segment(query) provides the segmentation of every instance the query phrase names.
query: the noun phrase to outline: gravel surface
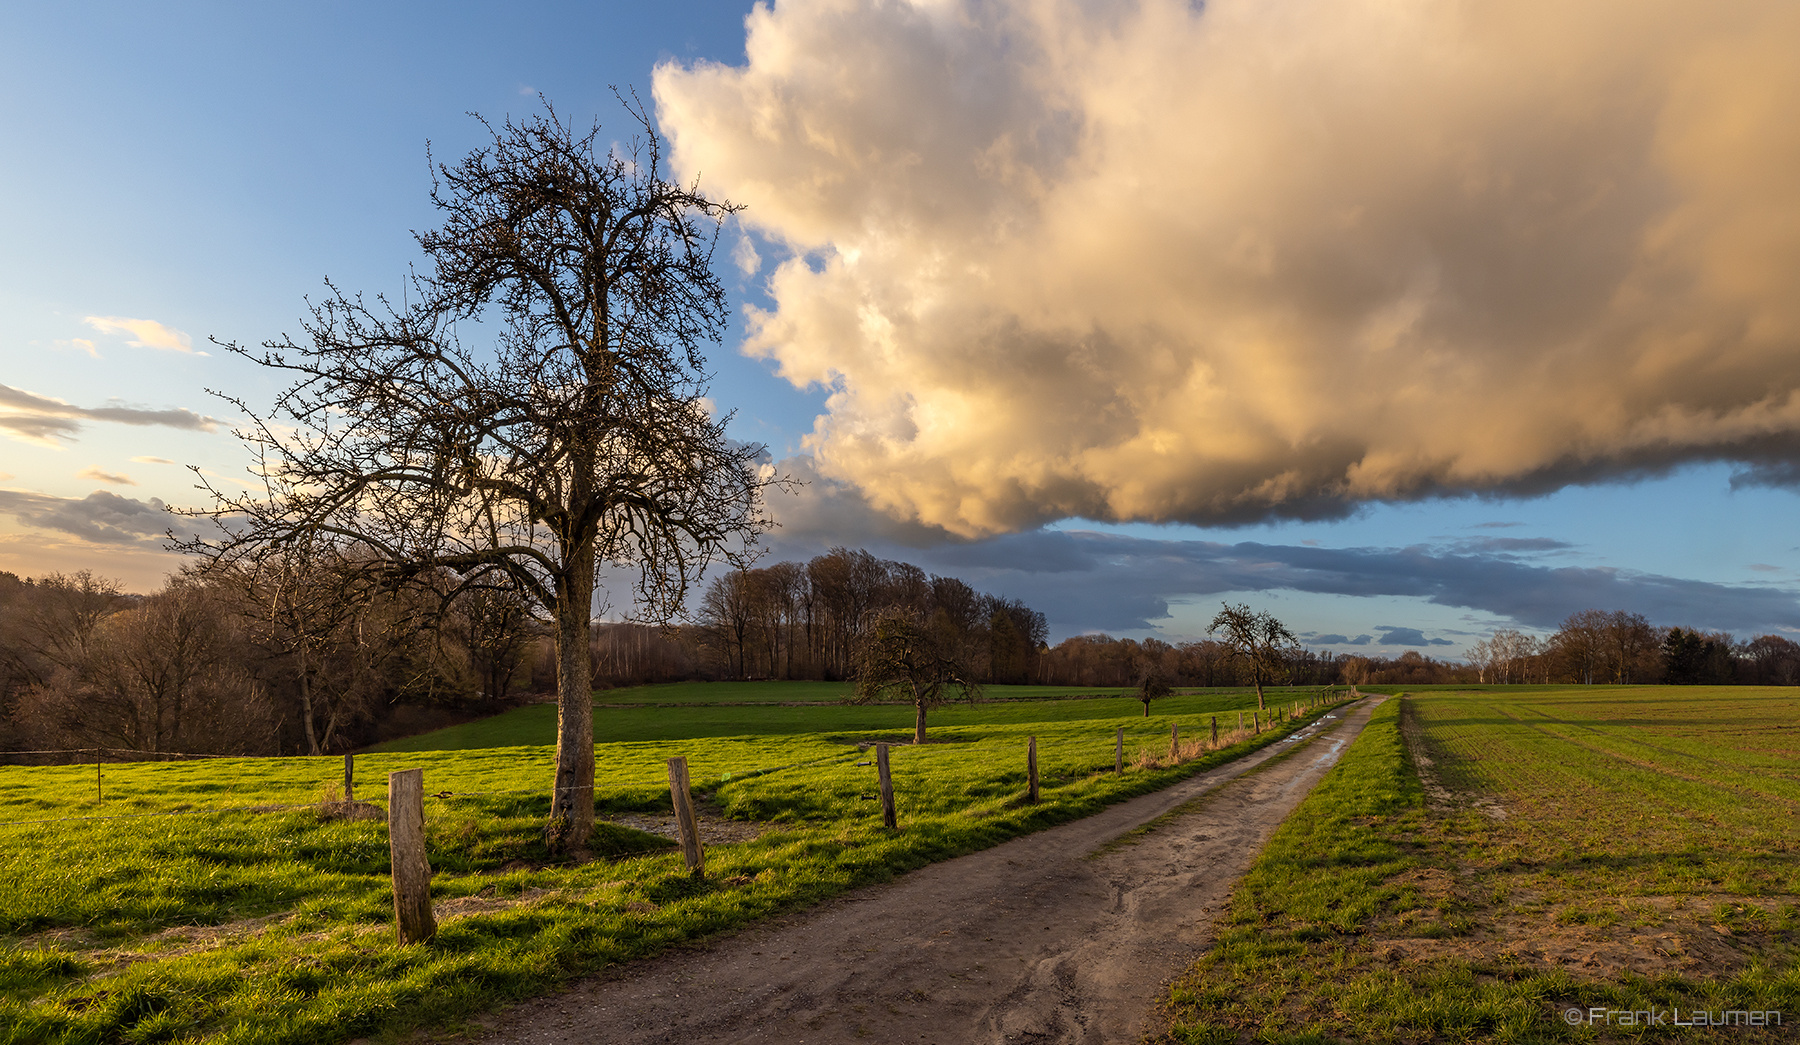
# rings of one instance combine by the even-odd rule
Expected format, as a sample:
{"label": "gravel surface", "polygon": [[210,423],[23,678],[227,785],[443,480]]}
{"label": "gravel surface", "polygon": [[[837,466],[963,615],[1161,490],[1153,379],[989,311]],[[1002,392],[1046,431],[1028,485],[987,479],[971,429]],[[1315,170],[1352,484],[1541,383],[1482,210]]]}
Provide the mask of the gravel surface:
{"label": "gravel surface", "polygon": [[[1212,916],[1270,835],[1368,721],[1373,702],[1348,708],[1256,754],[1084,819],[912,872],[891,883],[858,889],[796,915],[762,924],[711,944],[627,965],[487,1018],[486,1045],[647,1045],[651,1043],[1107,1043],[1134,1042],[1165,1030],[1156,1013],[1163,987],[1209,944]],[[1120,837],[1180,807],[1181,812],[1134,839]]]}

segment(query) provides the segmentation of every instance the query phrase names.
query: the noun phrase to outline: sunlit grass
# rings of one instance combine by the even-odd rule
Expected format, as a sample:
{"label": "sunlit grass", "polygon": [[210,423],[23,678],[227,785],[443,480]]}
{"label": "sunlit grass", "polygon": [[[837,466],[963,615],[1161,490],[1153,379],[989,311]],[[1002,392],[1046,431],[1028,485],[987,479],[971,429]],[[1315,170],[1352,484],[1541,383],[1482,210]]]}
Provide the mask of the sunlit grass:
{"label": "sunlit grass", "polygon": [[[931,744],[891,749],[901,830],[882,828],[867,741],[910,737],[910,708],[610,708],[596,716],[627,715],[635,738],[596,745],[600,816],[668,809],[666,758],[684,755],[706,807],[771,826],[756,840],[708,848],[706,880],[694,882],[665,840],[609,823],[596,838],[597,859],[581,865],[552,863],[541,840],[553,750],[545,745],[485,746],[478,727],[437,734],[468,747],[357,755],[358,798],[384,802],[386,772],[418,766],[426,774],[428,850],[442,931],[429,946],[394,945],[385,825],[374,821],[322,820],[313,804],[342,781],[341,759],[238,759],[104,766],[106,801],[95,805],[92,766],[0,769],[0,821],[115,816],[0,827],[0,1042],[197,1040],[316,1043],[455,1020],[506,1000],[541,992],[574,975],[703,937],[1096,810],[1282,738],[1276,729],[1186,764],[1112,772],[1115,728],[1127,729],[1127,756],[1166,754],[1171,722],[1193,739],[1216,713],[1229,731],[1245,694],[1213,694],[1160,701],[1149,720],[1128,700],[985,704],[934,712]],[[1024,804],[1026,737],[1037,736],[1043,802]],[[516,716],[492,726],[503,737],[517,736]],[[237,812],[142,816],[223,807]]]}
{"label": "sunlit grass", "polygon": [[[1573,1028],[1561,1018],[1566,1007],[1659,1010],[1771,1009],[1800,1014],[1800,931],[1793,903],[1800,892],[1800,821],[1792,815],[1795,690],[1618,687],[1441,692],[1387,701],[1342,761],[1282,827],[1238,889],[1211,951],[1173,986],[1170,999],[1175,1041],[1329,1041],[1368,1042],[1638,1040],[1644,1028]],[[1401,731],[1403,705],[1434,779],[1449,792],[1433,800],[1422,787]]]}

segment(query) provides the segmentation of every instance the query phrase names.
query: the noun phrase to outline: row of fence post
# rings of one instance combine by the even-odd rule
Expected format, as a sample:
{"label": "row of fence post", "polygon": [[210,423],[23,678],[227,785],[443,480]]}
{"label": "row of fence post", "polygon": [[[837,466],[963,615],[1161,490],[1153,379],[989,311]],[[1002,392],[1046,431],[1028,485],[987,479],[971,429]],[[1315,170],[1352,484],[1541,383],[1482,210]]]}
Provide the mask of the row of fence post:
{"label": "row of fence post", "polygon": [[[429,941],[437,932],[429,894],[431,872],[425,851],[423,769],[409,769],[388,774],[388,819],[395,914],[398,937],[403,944]],[[672,807],[686,868],[694,876],[704,875],[704,853],[693,805],[686,757],[674,757],[667,761]],[[897,828],[897,815],[887,743],[876,743],[875,755],[883,822],[888,829]],[[1027,802],[1037,803],[1040,797],[1036,737],[1027,739]],[[353,802],[353,756],[344,755],[344,801]],[[1123,772],[1124,728],[1120,726],[1115,735],[1115,772]],[[1180,735],[1178,723],[1171,723],[1171,756],[1180,758]],[[1209,719],[1212,743],[1218,742],[1218,723],[1216,714]],[[1254,711],[1251,716],[1253,735],[1261,731],[1261,716]],[[1243,714],[1239,712],[1239,731],[1243,729]]]}

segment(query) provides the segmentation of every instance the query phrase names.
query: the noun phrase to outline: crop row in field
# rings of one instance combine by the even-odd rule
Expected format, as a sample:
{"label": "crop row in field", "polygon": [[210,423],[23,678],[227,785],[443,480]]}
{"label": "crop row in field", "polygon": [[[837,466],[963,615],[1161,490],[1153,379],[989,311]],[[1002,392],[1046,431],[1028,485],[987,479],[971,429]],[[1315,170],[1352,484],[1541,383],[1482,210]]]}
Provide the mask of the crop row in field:
{"label": "crop row in field", "polygon": [[[1179,1041],[1353,1041],[1357,1042],[1637,1040],[1647,1028],[1588,1016],[1589,1009],[1663,1013],[1661,1033],[1674,1033],[1674,1013],[1780,1011],[1800,1022],[1800,819],[1795,818],[1795,690],[1655,688],[1430,693],[1388,701],[1344,760],[1283,826],[1237,892],[1213,948],[1171,991],[1172,1039]],[[1584,1014],[1576,1026],[1563,1018],[1570,1007]]]}
{"label": "crop row in field", "polygon": [[[0,825],[0,1041],[106,1040],[326,1041],[450,1019],[552,986],[571,975],[715,933],[937,860],[1079,816],[1282,738],[1272,730],[1176,767],[1145,758],[1125,775],[1112,774],[1114,729],[1128,729],[1129,757],[1166,752],[1171,717],[1088,717],[1055,702],[1038,705],[980,705],[933,718],[934,743],[891,752],[902,829],[881,827],[872,768],[856,744],[885,735],[878,717],[859,730],[833,715],[892,713],[884,708],[612,709],[605,714],[657,711],[636,728],[662,737],[596,745],[602,814],[667,808],[665,758],[685,755],[706,806],[717,815],[766,826],[758,838],[709,850],[707,879],[693,881],[661,838],[610,824],[596,840],[603,859],[580,865],[549,865],[540,838],[551,753],[547,747],[486,747],[465,731],[470,750],[366,754],[356,762],[371,783],[392,768],[423,767],[427,786],[428,849],[443,930],[428,947],[398,947],[392,943],[385,831],[379,822],[322,820],[312,808],[230,816],[205,814]],[[108,767],[108,814],[313,801],[340,773],[336,760],[283,759]],[[91,766],[0,770],[6,788],[0,818],[11,821],[91,814]],[[717,736],[719,711],[773,717],[770,735]],[[1023,803],[1025,737],[1037,736],[1043,802]],[[828,732],[795,732],[790,711],[827,712]],[[1183,731],[1197,736],[1202,720],[1189,704]],[[685,716],[701,736],[683,738]]]}

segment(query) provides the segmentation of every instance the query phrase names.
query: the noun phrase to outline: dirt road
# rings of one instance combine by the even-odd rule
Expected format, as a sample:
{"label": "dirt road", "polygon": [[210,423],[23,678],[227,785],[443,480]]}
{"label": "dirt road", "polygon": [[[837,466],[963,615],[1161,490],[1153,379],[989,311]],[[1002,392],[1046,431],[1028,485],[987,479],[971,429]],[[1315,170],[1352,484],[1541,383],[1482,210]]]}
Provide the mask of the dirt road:
{"label": "dirt road", "polygon": [[[745,931],[703,950],[677,952],[629,966],[492,1017],[488,1045],[650,1045],[654,1043],[887,1043],[1133,1043],[1150,1030],[1161,986],[1206,947],[1213,913],[1273,831],[1369,720],[1367,702],[1256,754],[1091,817],[913,872],[892,883],[855,890],[818,908]],[[1205,800],[1144,835],[1098,853],[1116,838],[1210,791]]]}

